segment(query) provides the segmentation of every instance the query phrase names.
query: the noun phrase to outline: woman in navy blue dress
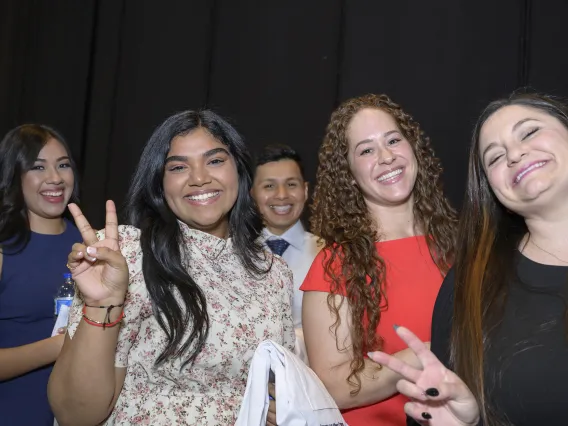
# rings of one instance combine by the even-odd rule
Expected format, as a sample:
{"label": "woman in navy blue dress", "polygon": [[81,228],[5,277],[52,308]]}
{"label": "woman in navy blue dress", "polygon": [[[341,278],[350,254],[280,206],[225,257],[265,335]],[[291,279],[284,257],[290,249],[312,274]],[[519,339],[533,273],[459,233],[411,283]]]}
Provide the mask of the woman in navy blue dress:
{"label": "woman in navy blue dress", "polygon": [[63,217],[68,202],[76,199],[78,188],[74,163],[64,139],[54,130],[42,125],[24,125],[11,130],[0,143],[0,424],[12,426],[53,426],[53,418],[47,398],[47,384],[53,363],[57,357],[63,344],[63,333],[50,338],[54,325],[54,297],[66,271],[67,255],[73,243],[81,241],[81,236],[75,226]]}

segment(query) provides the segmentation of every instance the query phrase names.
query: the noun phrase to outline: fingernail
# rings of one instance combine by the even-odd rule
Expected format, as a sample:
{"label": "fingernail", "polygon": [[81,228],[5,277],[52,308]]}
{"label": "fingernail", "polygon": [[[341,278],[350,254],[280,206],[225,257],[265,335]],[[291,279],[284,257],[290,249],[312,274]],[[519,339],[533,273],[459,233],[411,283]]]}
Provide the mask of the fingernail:
{"label": "fingernail", "polygon": [[59,335],[60,334],[64,333],[65,329],[63,328],[59,328],[58,331]]}
{"label": "fingernail", "polygon": [[425,392],[428,396],[435,397],[439,396],[439,391],[435,388],[430,388],[425,391]]}
{"label": "fingernail", "polygon": [[421,414],[424,419],[428,420],[432,419],[432,417],[428,412],[424,412]]}
{"label": "fingernail", "polygon": [[369,358],[372,358],[372,355],[375,353],[373,352],[368,352],[367,355]]}
{"label": "fingernail", "polygon": [[86,252],[87,250],[87,254],[93,257],[95,257],[97,253],[97,249],[94,247],[87,247]]}
{"label": "fingernail", "polygon": [[395,331],[399,328],[399,325],[395,324],[394,323],[393,327]]}
{"label": "fingernail", "polygon": [[83,255],[83,251],[82,253],[81,251],[77,253],[77,256],[82,256]]}

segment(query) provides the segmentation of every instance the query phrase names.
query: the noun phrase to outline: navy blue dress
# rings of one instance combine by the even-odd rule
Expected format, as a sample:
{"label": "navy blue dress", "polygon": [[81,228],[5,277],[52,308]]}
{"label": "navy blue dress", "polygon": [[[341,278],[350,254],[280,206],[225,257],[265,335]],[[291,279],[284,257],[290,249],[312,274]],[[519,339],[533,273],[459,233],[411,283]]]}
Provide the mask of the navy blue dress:
{"label": "navy blue dress", "polygon": [[[54,314],[54,297],[58,288],[64,280],[63,274],[68,272],[66,268],[67,257],[73,244],[83,240],[76,227],[70,222],[66,220],[66,230],[61,235],[48,235],[32,233],[30,241],[23,251],[15,255],[4,253],[2,272],[0,278],[0,348],[9,348],[31,343],[50,337],[55,323]],[[0,424],[8,426],[53,426],[53,416],[47,398],[47,385],[52,366],[50,365],[10,380],[0,381]]]}

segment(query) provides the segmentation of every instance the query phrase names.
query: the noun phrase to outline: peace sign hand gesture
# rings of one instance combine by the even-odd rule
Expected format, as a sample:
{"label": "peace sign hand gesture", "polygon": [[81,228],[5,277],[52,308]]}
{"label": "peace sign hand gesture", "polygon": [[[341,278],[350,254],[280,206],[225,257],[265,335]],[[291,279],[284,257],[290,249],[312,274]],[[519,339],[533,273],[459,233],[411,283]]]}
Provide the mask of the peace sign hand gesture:
{"label": "peace sign hand gesture", "polygon": [[123,303],[128,288],[129,274],[126,259],[121,255],[118,239],[118,223],[115,205],[110,199],[106,204],[105,240],[99,241],[94,230],[78,206],[72,203],[68,207],[83,238],[84,243],[73,245],[72,251],[68,257],[68,266],[86,304],[91,305],[117,305]]}
{"label": "peace sign hand gesture", "polygon": [[421,424],[445,426],[473,426],[479,424],[479,409],[475,398],[464,382],[454,373],[446,368],[427,347],[424,343],[409,330],[403,327],[399,327],[395,330],[399,336],[417,356],[423,366],[422,370],[415,369],[401,360],[382,352],[369,353],[369,357],[379,364],[383,365],[405,377],[397,383],[397,390],[411,399],[413,401],[405,404],[405,412]]}

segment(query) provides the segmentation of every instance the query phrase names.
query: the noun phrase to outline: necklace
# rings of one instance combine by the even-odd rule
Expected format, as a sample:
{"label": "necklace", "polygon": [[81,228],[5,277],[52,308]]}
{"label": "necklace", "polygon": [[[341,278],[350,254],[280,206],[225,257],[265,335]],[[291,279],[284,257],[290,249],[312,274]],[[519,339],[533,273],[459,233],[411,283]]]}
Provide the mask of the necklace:
{"label": "necklace", "polygon": [[528,240],[535,246],[542,251],[552,256],[558,260],[564,263],[568,264],[568,261],[562,259],[550,252],[546,250],[541,247],[533,240]]}

